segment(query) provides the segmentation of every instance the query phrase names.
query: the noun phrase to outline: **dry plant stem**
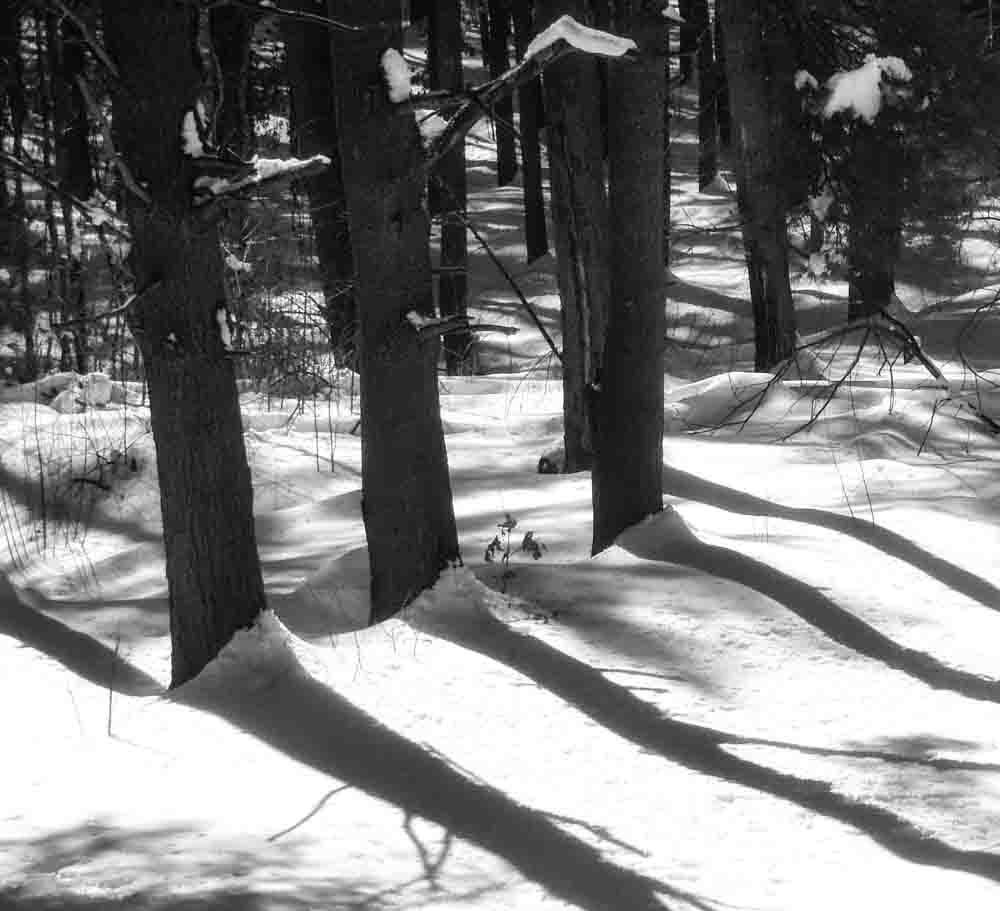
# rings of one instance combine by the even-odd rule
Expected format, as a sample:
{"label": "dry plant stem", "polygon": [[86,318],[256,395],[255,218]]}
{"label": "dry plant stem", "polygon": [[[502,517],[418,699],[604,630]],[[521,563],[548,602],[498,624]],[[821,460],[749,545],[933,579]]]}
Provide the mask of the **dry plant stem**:
{"label": "dry plant stem", "polygon": [[151,196],[139,186],[127,165],[117,152],[112,136],[109,122],[102,114],[86,80],[77,75],[75,82],[81,94],[91,120],[100,130],[111,160],[120,174],[127,189],[146,204],[151,205]]}

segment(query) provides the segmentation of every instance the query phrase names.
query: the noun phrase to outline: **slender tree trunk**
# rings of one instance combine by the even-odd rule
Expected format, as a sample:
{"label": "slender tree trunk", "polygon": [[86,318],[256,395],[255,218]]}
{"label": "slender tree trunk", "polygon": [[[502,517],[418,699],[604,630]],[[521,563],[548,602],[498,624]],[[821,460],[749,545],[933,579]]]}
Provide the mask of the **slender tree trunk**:
{"label": "slender tree trunk", "polygon": [[[488,32],[484,49],[484,56],[492,77],[497,77],[509,68],[510,62],[508,47],[511,35],[510,0],[487,0],[488,18]],[[494,106],[498,169],[498,185],[503,186],[514,180],[518,170],[513,122],[514,118],[513,99],[508,94]]]}
{"label": "slender tree trunk", "polygon": [[[463,139],[448,152],[434,170],[430,192],[433,212],[441,217],[440,272],[438,280],[438,306],[441,316],[467,315],[468,259],[466,226],[464,220],[467,196],[466,162]],[[431,88],[460,92],[464,87],[462,60],[463,41],[460,0],[439,0],[429,8],[428,65]],[[456,332],[445,337],[444,342],[446,368],[449,374],[460,374],[472,360],[473,337],[470,332]]]}
{"label": "slender tree trunk", "polygon": [[728,151],[732,146],[732,123],[730,105],[730,97],[725,54],[725,43],[723,35],[724,6],[727,0],[715,0],[714,30],[714,43],[716,59],[715,74],[716,106],[719,145]]}
{"label": "slender tree trunk", "polygon": [[[533,80],[518,90],[519,127],[523,173],[527,259],[529,263],[548,252],[548,243],[542,182],[542,169],[539,131],[542,125],[543,104],[540,80]],[[519,58],[523,58],[524,52],[532,36],[533,28],[532,3],[528,0],[513,0],[513,18],[516,50]]]}
{"label": "slender tree trunk", "polygon": [[669,90],[670,80],[670,61],[668,56],[665,68],[665,77],[668,86],[663,109],[663,183],[662,187],[663,201],[663,243],[662,254],[664,266],[669,268],[671,257],[672,230],[671,226],[672,210],[672,148],[671,143],[672,101]]}
{"label": "slender tree trunk", "polygon": [[737,167],[738,197],[749,276],[756,342],[756,369],[768,370],[792,354],[795,346],[795,316],[788,272],[786,168],[782,150],[789,138],[788,111],[784,95],[792,92],[793,67],[789,67],[788,37],[775,2],[768,0],[725,0],[724,31],[728,74],[734,119],[740,136]]}
{"label": "slender tree trunk", "polygon": [[[602,360],[610,293],[608,205],[604,171],[598,60],[579,53],[550,65],[543,77],[550,176],[551,205],[557,256],[557,277],[562,307],[563,395],[565,470],[571,472],[590,469],[593,457],[588,387],[595,382]],[[543,0],[539,5],[539,29],[564,14],[581,15],[581,0]]]}
{"label": "slender tree trunk", "polygon": [[104,31],[108,49],[120,73],[112,100],[117,151],[153,200],[149,206],[129,192],[126,207],[133,239],[130,263],[140,294],[129,311],[129,324],[142,352],[149,389],[152,427],[156,446],[169,594],[173,687],[193,678],[241,628],[249,626],[266,605],[255,538],[251,479],[246,457],[233,363],[219,330],[219,312],[226,304],[218,225],[201,217],[191,206],[192,171],[181,147],[181,129],[186,113],[194,108],[200,87],[195,45],[197,9],[191,5],[150,0],[104,0]]}
{"label": "slender tree trunk", "polygon": [[708,0],[691,0],[692,26],[697,30],[697,57],[699,109],[698,120],[699,153],[698,162],[698,174],[699,188],[704,189],[714,181],[718,173],[717,128],[717,91],[715,83],[716,72],[713,35]]}
{"label": "slender tree trunk", "polygon": [[[320,153],[332,159],[327,170],[301,181],[307,194],[324,295],[323,314],[338,364],[353,362],[356,349],[357,309],[354,281],[354,265],[340,156],[330,38],[327,30],[311,24],[288,19],[283,23],[288,75],[295,121],[293,139],[297,154],[307,157]],[[307,12],[325,13],[324,0],[297,0],[291,7]]]}
{"label": "slender tree trunk", "polygon": [[693,20],[693,8],[696,0],[679,0],[678,11],[685,24],[680,26],[679,35],[679,78],[682,83],[690,82],[696,69],[696,58],[698,45],[697,34]]}
{"label": "slender tree trunk", "polygon": [[599,384],[594,387],[595,457],[592,477],[594,522],[593,553],[610,546],[621,531],[662,508],[663,356],[665,330],[665,270],[663,264],[663,111],[666,100],[666,24],[660,12],[661,4],[636,0],[618,0],[618,28],[638,43],[642,56],[638,62],[609,62],[610,129],[609,186],[611,237],[611,308]]}
{"label": "slender tree trunk", "polygon": [[332,31],[342,164],[356,265],[361,334],[361,355],[363,508],[371,569],[372,622],[378,622],[395,614],[436,581],[442,569],[459,556],[446,454],[440,416],[436,368],[439,342],[420,336],[406,316],[412,311],[425,316],[433,315],[433,292],[420,139],[410,103],[393,104],[389,101],[380,62],[384,51],[401,43],[400,7],[397,0],[330,0],[330,15],[368,28],[361,32]]}

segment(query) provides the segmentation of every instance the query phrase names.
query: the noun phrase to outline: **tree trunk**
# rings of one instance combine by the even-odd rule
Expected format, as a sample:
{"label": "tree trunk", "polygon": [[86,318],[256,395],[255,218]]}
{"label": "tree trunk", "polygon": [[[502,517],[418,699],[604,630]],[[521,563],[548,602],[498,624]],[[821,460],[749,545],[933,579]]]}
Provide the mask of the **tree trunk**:
{"label": "tree trunk", "polygon": [[[492,78],[496,78],[509,68],[510,62],[508,49],[511,25],[509,0],[487,0],[488,18],[488,31],[483,54]],[[518,170],[515,141],[513,99],[508,95],[495,104],[493,111],[497,144],[498,184],[502,187],[515,179]]]}
{"label": "tree trunk", "polygon": [[716,107],[719,146],[727,150],[732,147],[732,123],[730,105],[730,100],[723,32],[724,5],[728,0],[716,0],[715,4],[714,27],[714,41],[716,61],[715,72]]}
{"label": "tree trunk", "polygon": [[215,115],[215,138],[219,146],[228,148],[241,158],[248,158],[253,153],[254,137],[248,95],[248,81],[250,69],[250,43],[256,18],[238,5],[214,6],[209,12],[209,34],[221,84],[218,91],[218,105]]}
{"label": "tree trunk", "polygon": [[850,153],[850,175],[847,188],[848,232],[847,252],[849,283],[848,319],[856,319],[876,314],[889,306],[895,293],[895,267],[899,257],[901,234],[903,179],[906,169],[903,153],[898,137],[876,125],[854,124]]}
{"label": "tree trunk", "polygon": [[695,70],[698,43],[697,34],[693,21],[693,7],[696,0],[679,0],[678,11],[685,24],[681,25],[679,31],[679,76],[681,83],[685,84],[691,81]]}
{"label": "tree trunk", "polygon": [[672,148],[671,141],[672,101],[669,90],[670,80],[670,62],[668,57],[665,68],[665,77],[668,86],[663,109],[663,182],[662,186],[663,204],[663,222],[662,255],[664,267],[670,268],[671,255],[672,227],[671,229],[672,207]]}
{"label": "tree trunk", "polygon": [[[575,54],[553,63],[543,75],[550,177],[551,206],[557,257],[557,277],[561,303],[565,471],[574,472],[591,468],[593,456],[587,387],[594,383],[601,364],[610,294],[608,205],[604,174],[598,61],[589,55]],[[543,0],[539,5],[539,29],[564,14],[581,15],[581,0]]]}
{"label": "tree trunk", "polygon": [[699,108],[698,119],[699,152],[698,163],[698,174],[699,188],[703,190],[714,181],[718,173],[716,89],[715,80],[716,71],[712,28],[707,0],[691,0],[692,26],[697,30],[697,56]]}
{"label": "tree trunk", "polygon": [[363,511],[369,550],[373,623],[391,617],[436,581],[442,569],[459,556],[446,454],[440,418],[436,366],[439,342],[419,335],[406,316],[411,310],[427,317],[433,315],[433,293],[421,144],[411,105],[390,103],[380,63],[384,51],[401,43],[400,4],[395,0],[330,0],[330,16],[369,28],[361,32],[332,31],[341,155],[355,259],[360,318],[361,358]]}
{"label": "tree trunk", "polygon": [[795,316],[788,273],[787,214],[786,161],[781,151],[788,140],[788,97],[793,90],[793,67],[789,66],[788,36],[774,3],[769,0],[726,0],[723,30],[734,121],[739,133],[737,172],[739,208],[743,222],[743,236],[749,276],[755,333],[756,369],[767,371],[792,354],[795,346]]}
{"label": "tree trunk", "polygon": [[[548,243],[542,182],[542,169],[539,131],[542,125],[543,104],[540,80],[533,80],[518,90],[519,127],[523,175],[527,261],[531,262],[548,253]],[[532,3],[528,0],[514,0],[513,15],[515,42],[518,58],[522,59],[533,32]]]}
{"label": "tree trunk", "polygon": [[251,479],[246,457],[233,364],[220,332],[218,317],[226,302],[218,227],[191,208],[191,162],[181,151],[181,128],[186,113],[194,108],[200,87],[195,45],[197,9],[189,5],[151,0],[104,0],[105,41],[120,73],[113,97],[114,130],[118,154],[153,199],[149,206],[129,192],[125,206],[133,238],[130,263],[140,294],[129,311],[129,323],[143,355],[149,389],[152,428],[156,445],[168,585],[172,650],[172,687],[197,675],[240,628],[248,627],[266,605],[255,538]]}
{"label": "tree trunk", "polygon": [[[434,169],[430,191],[433,212],[441,216],[440,271],[438,282],[438,305],[441,316],[467,315],[468,258],[466,226],[464,220],[467,196],[464,140],[455,145],[442,159]],[[460,0],[441,0],[429,6],[428,67],[430,88],[461,92],[464,87],[462,60],[463,41]],[[471,361],[473,339],[471,333],[464,331],[450,334],[444,338],[445,361],[448,374],[460,374]]]}
{"label": "tree trunk", "polygon": [[[324,295],[323,312],[337,364],[352,363],[356,351],[357,307],[354,285],[354,265],[338,138],[330,38],[328,31],[313,24],[288,19],[283,22],[287,64],[295,126],[293,140],[297,154],[306,157],[321,153],[332,160],[327,170],[301,181],[307,194]],[[293,7],[305,12],[325,13],[325,4],[314,0],[297,0]]]}
{"label": "tree trunk", "polygon": [[625,528],[662,509],[663,359],[665,328],[665,270],[663,264],[663,111],[666,100],[665,62],[667,29],[658,4],[642,0],[619,0],[619,28],[638,43],[642,56],[637,62],[609,61],[610,130],[609,187],[611,238],[611,308],[599,385],[594,388],[596,425],[593,485],[593,553],[606,549]]}

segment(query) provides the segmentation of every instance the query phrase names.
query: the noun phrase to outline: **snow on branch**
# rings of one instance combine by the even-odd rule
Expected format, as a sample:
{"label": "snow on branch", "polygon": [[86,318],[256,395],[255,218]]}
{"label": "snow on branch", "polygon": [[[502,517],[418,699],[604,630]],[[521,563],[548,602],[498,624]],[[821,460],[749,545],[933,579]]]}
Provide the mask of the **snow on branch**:
{"label": "snow on branch", "polygon": [[571,15],[563,15],[540,33],[531,41],[525,50],[524,58],[530,58],[559,41],[564,41],[573,48],[583,52],[606,57],[620,57],[632,51],[638,51],[634,41],[580,24]]}
{"label": "snow on branch", "polygon": [[537,77],[553,62],[571,53],[582,52],[602,57],[629,58],[636,54],[637,48],[633,41],[581,25],[569,16],[563,16],[533,40],[527,49],[523,60],[493,80],[471,91],[470,96],[457,110],[444,129],[433,138],[426,148],[426,169],[430,170],[445,155],[482,119],[499,100]]}
{"label": "snow on branch", "polygon": [[892,102],[894,95],[882,82],[886,79],[903,83],[912,81],[912,73],[903,60],[897,57],[878,57],[869,53],[862,65],[852,70],[837,72],[826,83],[830,94],[822,111],[826,119],[841,111],[872,124],[882,107],[883,101]]}
{"label": "snow on branch", "polygon": [[223,196],[228,196],[247,189],[255,188],[281,180],[313,176],[330,166],[330,159],[326,156],[318,154],[306,159],[289,158],[285,159],[271,159],[255,157],[249,164],[249,170],[233,177],[225,177],[205,175],[196,178],[193,183],[196,206],[203,206]]}

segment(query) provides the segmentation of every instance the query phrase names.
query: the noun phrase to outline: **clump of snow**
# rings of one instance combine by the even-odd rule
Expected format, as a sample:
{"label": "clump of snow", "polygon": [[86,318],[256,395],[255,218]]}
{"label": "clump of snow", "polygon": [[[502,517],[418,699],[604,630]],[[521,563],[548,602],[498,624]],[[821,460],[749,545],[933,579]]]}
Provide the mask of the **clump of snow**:
{"label": "clump of snow", "polygon": [[823,222],[826,220],[830,208],[835,201],[834,195],[827,185],[819,195],[810,197],[808,201],[809,209],[812,214],[818,221]]}
{"label": "clump of snow", "polygon": [[831,93],[824,107],[823,114],[828,118],[839,112],[846,112],[871,124],[881,110],[884,94],[882,82],[885,77],[906,83],[912,79],[912,74],[904,61],[897,57],[879,57],[869,54],[861,66],[853,70],[835,73],[826,83]]}
{"label": "clump of snow", "polygon": [[221,340],[224,347],[229,351],[232,347],[232,338],[228,310],[226,307],[220,307],[216,309],[216,321],[218,325]]}
{"label": "clump of snow", "polygon": [[231,270],[238,273],[244,272],[248,273],[252,272],[252,264],[240,259],[232,253],[228,253],[225,258],[225,265]]}
{"label": "clump of snow", "polygon": [[195,112],[189,110],[184,116],[181,133],[182,147],[184,154],[196,158],[201,157],[205,154],[198,127],[198,122]]}
{"label": "clump of snow", "polygon": [[801,91],[808,89],[817,90],[819,86],[817,79],[807,70],[801,69],[794,74],[794,86],[796,90]]}
{"label": "clump of snow", "polygon": [[113,386],[111,379],[104,373],[90,373],[83,378],[80,385],[81,396],[85,404],[89,406],[104,406],[112,402]]}
{"label": "clump of snow", "polygon": [[425,316],[414,310],[409,310],[406,315],[406,319],[416,330],[435,324],[436,320],[433,316]]}
{"label": "clump of snow", "polygon": [[448,125],[448,120],[435,113],[434,113],[422,118],[418,122],[418,126],[422,141],[426,145],[438,137]]}
{"label": "clump of snow", "polygon": [[404,58],[395,48],[390,48],[383,52],[381,59],[381,65],[388,89],[389,98],[392,103],[397,104],[407,101],[411,93],[411,79],[409,67]]}
{"label": "clump of snow", "polygon": [[81,399],[81,391],[79,387],[75,385],[57,394],[50,403],[50,407],[62,414],[73,414],[81,412],[85,409]]}
{"label": "clump of snow", "polygon": [[540,33],[531,41],[525,51],[525,59],[532,57],[562,39],[576,49],[584,52],[606,57],[620,57],[638,48],[633,40],[621,37],[580,24],[572,16],[564,15]]}

